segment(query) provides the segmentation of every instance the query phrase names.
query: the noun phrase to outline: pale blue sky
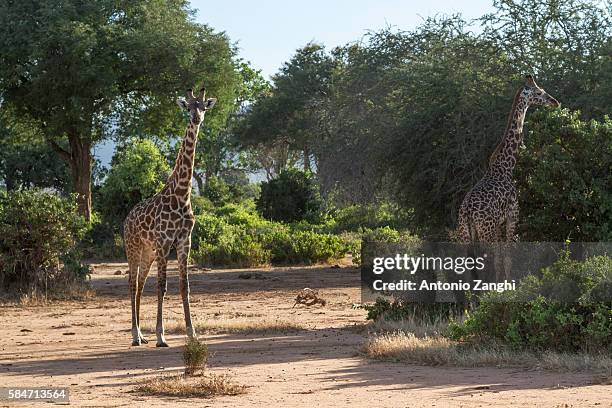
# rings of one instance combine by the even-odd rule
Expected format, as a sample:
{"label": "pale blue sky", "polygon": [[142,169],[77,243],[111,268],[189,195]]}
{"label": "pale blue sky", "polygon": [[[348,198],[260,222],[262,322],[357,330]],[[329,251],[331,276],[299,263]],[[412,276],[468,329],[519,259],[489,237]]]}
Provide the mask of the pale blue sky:
{"label": "pale blue sky", "polygon": [[[368,30],[378,30],[387,26],[391,26],[401,30],[410,30],[419,25],[426,17],[441,14],[461,13],[466,19],[475,18],[492,11],[492,0],[437,0],[415,1],[385,0],[319,0],[299,1],[263,0],[257,1],[241,0],[219,1],[195,0],[191,2],[193,8],[198,9],[197,21],[211,25],[216,31],[225,31],[231,40],[238,43],[240,56],[251,62],[254,68],[262,70],[265,77],[272,75],[290,58],[296,49],[311,41],[322,43],[329,49],[350,42],[359,40]],[[108,166],[114,150],[114,143],[109,141],[94,147],[94,155],[99,158],[104,166]]]}
{"label": "pale blue sky", "polygon": [[475,18],[492,11],[492,0],[436,0],[414,1],[386,0],[317,0],[299,1],[265,0],[256,1],[242,0],[219,1],[193,0],[192,7],[198,9],[197,21],[208,24],[218,31],[225,31],[232,41],[238,41],[241,57],[252,62],[254,68],[261,69],[265,76],[275,73],[291,56],[296,49],[311,41],[323,43],[328,49],[360,39],[369,30],[377,30],[389,25],[402,30],[414,29],[427,17],[442,14],[462,13],[466,18]]}

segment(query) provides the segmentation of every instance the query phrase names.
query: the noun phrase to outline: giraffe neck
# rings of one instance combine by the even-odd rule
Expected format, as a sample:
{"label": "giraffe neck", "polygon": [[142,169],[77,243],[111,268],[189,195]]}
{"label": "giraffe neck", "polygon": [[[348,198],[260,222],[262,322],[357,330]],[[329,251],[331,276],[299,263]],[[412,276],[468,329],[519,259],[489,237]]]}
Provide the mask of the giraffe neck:
{"label": "giraffe neck", "polygon": [[176,195],[182,202],[186,202],[190,201],[195,154],[196,147],[199,129],[199,125],[194,124],[190,122],[186,130],[185,136],[178,153],[173,171],[169,178],[166,186],[168,194]]}
{"label": "giraffe neck", "polygon": [[525,116],[528,108],[528,104],[521,88],[517,93],[509,116],[507,126],[503,138],[490,158],[489,163],[489,173],[505,176],[511,176],[517,161],[518,151],[523,139],[523,128]]}

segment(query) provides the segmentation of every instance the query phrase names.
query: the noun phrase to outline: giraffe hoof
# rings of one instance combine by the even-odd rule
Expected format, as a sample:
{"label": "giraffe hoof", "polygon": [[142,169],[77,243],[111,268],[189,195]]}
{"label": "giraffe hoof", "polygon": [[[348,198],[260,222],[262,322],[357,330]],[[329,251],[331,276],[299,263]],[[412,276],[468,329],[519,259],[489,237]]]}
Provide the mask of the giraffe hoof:
{"label": "giraffe hoof", "polygon": [[135,346],[140,346],[141,344],[141,340],[139,339],[137,340],[133,340],[132,344],[130,345]]}
{"label": "giraffe hoof", "polygon": [[165,341],[163,342],[158,342],[156,345],[156,347],[169,347],[169,346]]}

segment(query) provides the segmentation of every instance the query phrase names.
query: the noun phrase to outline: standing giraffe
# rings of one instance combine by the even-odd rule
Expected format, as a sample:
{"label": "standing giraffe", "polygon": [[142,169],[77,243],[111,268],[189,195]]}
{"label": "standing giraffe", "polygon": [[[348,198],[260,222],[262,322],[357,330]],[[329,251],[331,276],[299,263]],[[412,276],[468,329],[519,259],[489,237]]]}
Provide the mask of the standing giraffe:
{"label": "standing giraffe", "polygon": [[177,102],[181,108],[188,111],[190,121],[172,173],[161,191],[152,197],[136,205],[129,213],[124,223],[124,238],[129,266],[129,287],[132,317],[132,345],[136,346],[148,342],[141,333],[139,321],[140,301],[144,285],[153,261],[157,261],[158,275],[157,295],[158,299],[156,331],[157,347],[168,347],[164,337],[163,312],[163,302],[167,287],[166,275],[167,259],[172,246],[176,248],[179,272],[179,287],[182,299],[187,333],[189,337],[195,338],[196,334],[192,325],[189,302],[189,287],[187,265],[191,242],[191,234],[194,224],[194,217],[190,200],[195,152],[199,127],[203,120],[206,111],[211,109],[216,102],[215,98],[205,99],[205,90],[202,88],[197,99],[190,88],[186,98],[179,98]]}
{"label": "standing giraffe", "polygon": [[[529,107],[533,105],[542,105],[556,107],[560,106],[559,102],[536,84],[533,77],[529,74],[524,85],[517,91],[509,117],[504,136],[489,160],[489,167],[485,175],[466,195],[459,210],[458,237],[463,243],[478,242],[485,242],[490,243],[506,241],[507,242],[516,241],[515,230],[519,211],[516,188],[513,180],[512,173],[517,161],[518,150],[522,143],[523,137],[523,126],[526,113]],[[502,230],[505,223],[505,238]]]}

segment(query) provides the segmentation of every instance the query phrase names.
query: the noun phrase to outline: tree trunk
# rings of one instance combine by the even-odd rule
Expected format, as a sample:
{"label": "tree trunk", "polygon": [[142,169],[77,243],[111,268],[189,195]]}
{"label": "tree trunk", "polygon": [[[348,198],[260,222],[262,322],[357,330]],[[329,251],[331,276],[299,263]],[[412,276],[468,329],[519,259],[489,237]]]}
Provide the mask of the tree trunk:
{"label": "tree trunk", "polygon": [[92,208],[91,189],[91,170],[92,164],[91,147],[89,142],[85,142],[76,136],[69,138],[70,142],[71,150],[70,154],[71,158],[69,162],[71,170],[74,191],[77,193],[77,200],[79,213],[85,217],[87,221],[90,221]]}
{"label": "tree trunk", "polygon": [[91,149],[91,143],[88,141],[84,141],[75,133],[71,133],[68,138],[69,139],[70,151],[66,150],[51,138],[47,138],[47,142],[56,153],[65,161],[69,164],[71,171],[71,175],[74,191],[77,195],[78,212],[84,216],[87,221],[90,221],[92,208],[91,189],[92,164]]}

